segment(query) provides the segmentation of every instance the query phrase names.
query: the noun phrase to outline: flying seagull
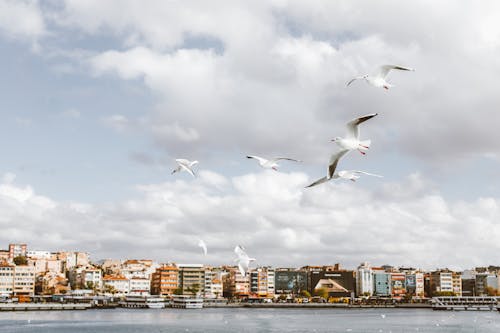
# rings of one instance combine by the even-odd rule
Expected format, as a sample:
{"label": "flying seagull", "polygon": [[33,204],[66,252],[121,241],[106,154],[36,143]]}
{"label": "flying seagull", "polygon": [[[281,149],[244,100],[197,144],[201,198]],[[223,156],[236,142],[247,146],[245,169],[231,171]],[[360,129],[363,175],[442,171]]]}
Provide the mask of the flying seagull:
{"label": "flying seagull", "polygon": [[280,166],[276,163],[281,160],[285,160],[297,162],[302,162],[299,160],[283,157],[274,158],[269,160],[258,156],[252,155],[247,155],[249,156],[245,156],[249,159],[253,159],[257,160],[259,164],[262,168],[271,169],[278,171],[278,166]]}
{"label": "flying seagull", "polygon": [[327,175],[324,177],[318,180],[307,186],[306,187],[306,188],[315,186],[328,181],[334,177],[337,166],[339,161],[343,156],[349,152],[349,150],[347,149],[342,149],[344,150],[340,150],[335,153],[331,155],[329,163],[327,170]]}
{"label": "flying seagull", "polygon": [[350,180],[354,182],[361,177],[359,176],[361,175],[365,175],[382,178],[383,176],[366,172],[358,170],[343,170],[333,174],[333,176],[329,179],[326,178],[328,177],[324,177],[307,186],[307,187],[311,187],[328,181],[334,179],[341,179]]}
{"label": "flying seagull", "polygon": [[244,250],[243,246],[237,245],[234,250],[234,251],[238,257],[236,260],[238,263],[238,267],[241,274],[241,275],[245,277],[249,269],[249,266],[250,262],[257,260],[249,257]]}
{"label": "flying seagull", "polygon": [[207,248],[206,243],[202,240],[200,239],[198,243],[198,246],[202,248],[205,256],[207,255]]}
{"label": "flying seagull", "polygon": [[358,125],[376,116],[377,112],[373,114],[368,114],[352,120],[347,123],[347,133],[345,138],[337,137],[331,140],[336,143],[343,149],[348,150],[352,150],[357,149],[361,154],[365,155],[364,150],[368,150],[371,144],[371,140],[367,140],[361,141],[359,139],[360,132],[359,131]]}
{"label": "flying seagull", "polygon": [[414,71],[414,69],[395,65],[384,65],[379,67],[377,73],[373,75],[365,75],[356,77],[350,80],[347,84],[348,87],[354,80],[362,79],[366,80],[370,84],[375,87],[382,87],[387,90],[394,86],[386,81],[386,78],[391,70]]}
{"label": "flying seagull", "polygon": [[178,162],[178,167],[172,171],[172,175],[173,174],[177,172],[186,171],[192,175],[193,177],[197,177],[196,176],[192,168],[192,167],[200,162],[196,161],[190,161],[186,159],[176,159],[177,164]]}

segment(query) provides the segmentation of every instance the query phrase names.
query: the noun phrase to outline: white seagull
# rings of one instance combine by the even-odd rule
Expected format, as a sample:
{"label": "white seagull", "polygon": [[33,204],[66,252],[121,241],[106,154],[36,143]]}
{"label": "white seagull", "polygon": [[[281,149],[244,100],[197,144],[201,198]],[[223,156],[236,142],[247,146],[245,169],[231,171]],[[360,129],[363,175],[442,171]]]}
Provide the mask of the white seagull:
{"label": "white seagull", "polygon": [[237,245],[234,250],[234,251],[238,257],[236,260],[238,263],[238,267],[241,274],[245,277],[247,272],[248,272],[250,262],[257,260],[249,257],[244,250],[243,246]]}
{"label": "white seagull", "polygon": [[365,75],[354,78],[347,83],[347,87],[356,80],[361,79],[365,80],[370,84],[375,87],[382,87],[387,90],[394,86],[386,81],[386,78],[391,70],[395,70],[414,71],[413,68],[404,67],[395,65],[384,65],[379,67],[377,73],[373,75]]}
{"label": "white seagull", "polygon": [[327,175],[324,177],[318,180],[307,186],[306,187],[306,188],[315,186],[328,181],[334,178],[336,169],[339,161],[343,156],[349,152],[349,150],[347,149],[343,149],[338,151],[331,156],[330,159],[327,171]]}
{"label": "white seagull", "polygon": [[186,171],[192,175],[193,177],[197,177],[196,176],[192,168],[192,167],[200,162],[196,161],[190,161],[186,159],[176,159],[177,164],[178,162],[178,167],[172,171],[172,175],[173,174],[177,172]]}
{"label": "white seagull", "polygon": [[198,246],[202,248],[205,256],[207,255],[207,248],[206,243],[202,240],[200,239],[198,243]]}
{"label": "white seagull", "polygon": [[279,165],[276,163],[280,160],[287,160],[297,162],[301,162],[301,160],[299,160],[283,157],[274,158],[269,160],[258,156],[252,155],[245,156],[249,159],[256,159],[262,168],[271,169],[278,171],[278,170]]}
{"label": "white seagull", "polygon": [[357,149],[361,154],[365,155],[364,150],[368,150],[371,144],[371,140],[367,140],[361,141],[359,139],[360,132],[358,126],[360,124],[376,116],[378,114],[376,113],[362,116],[358,118],[354,119],[347,123],[347,133],[345,138],[339,137],[331,140],[338,144],[342,149],[347,150],[352,150]]}

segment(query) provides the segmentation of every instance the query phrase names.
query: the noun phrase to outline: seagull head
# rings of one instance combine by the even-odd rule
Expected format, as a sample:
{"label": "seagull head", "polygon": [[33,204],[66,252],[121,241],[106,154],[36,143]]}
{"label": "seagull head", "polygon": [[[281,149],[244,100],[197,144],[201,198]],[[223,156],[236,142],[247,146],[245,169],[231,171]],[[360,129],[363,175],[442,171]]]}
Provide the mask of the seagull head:
{"label": "seagull head", "polygon": [[335,142],[340,140],[343,138],[339,137],[335,137],[335,138],[331,140],[331,142]]}

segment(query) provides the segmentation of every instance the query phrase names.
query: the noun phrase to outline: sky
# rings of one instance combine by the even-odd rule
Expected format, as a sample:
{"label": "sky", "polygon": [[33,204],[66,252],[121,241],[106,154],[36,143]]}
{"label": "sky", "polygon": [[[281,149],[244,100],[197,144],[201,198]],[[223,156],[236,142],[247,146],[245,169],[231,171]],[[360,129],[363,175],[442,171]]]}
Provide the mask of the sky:
{"label": "sky", "polygon": [[[353,268],[362,262],[429,269],[440,267],[459,269],[498,263],[500,210],[500,132],[494,127],[500,123],[498,80],[500,69],[500,4],[496,1],[412,1],[187,1],[67,0],[27,1],[0,0],[0,157],[0,248],[14,242],[27,243],[30,250],[75,250],[89,252],[94,260],[109,258],[150,258],[161,262],[200,263],[209,265],[232,264],[236,244],[242,244],[259,265],[288,266],[335,264]],[[303,187],[324,176],[330,155],[338,149],[330,139],[344,135],[347,121],[370,112],[379,115],[361,125],[361,138],[373,140],[367,156],[352,152],[340,161],[338,170],[356,169],[379,174],[384,178],[364,177],[355,182],[338,180],[307,189]],[[355,76],[372,73],[385,63],[416,68],[414,72],[392,72],[387,79],[395,86],[387,91],[358,80],[347,88],[345,83]],[[279,172],[263,169],[246,155],[269,157],[283,156],[300,159],[303,163],[281,162]],[[177,157],[198,160],[196,179],[185,173],[171,174]],[[197,245],[200,238],[209,246],[206,258]]]}

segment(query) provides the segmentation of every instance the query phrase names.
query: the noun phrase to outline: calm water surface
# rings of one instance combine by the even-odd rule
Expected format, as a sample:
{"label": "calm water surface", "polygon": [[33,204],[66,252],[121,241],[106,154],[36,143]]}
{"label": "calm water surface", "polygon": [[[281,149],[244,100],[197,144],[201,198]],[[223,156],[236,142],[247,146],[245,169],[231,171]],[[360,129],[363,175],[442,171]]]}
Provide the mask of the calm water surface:
{"label": "calm water surface", "polygon": [[71,332],[80,333],[101,332],[105,333],[186,332],[394,332],[500,332],[500,313],[492,312],[454,311],[456,312],[408,309],[364,309],[360,310],[330,309],[211,309],[193,310],[171,309],[121,309],[74,311],[0,312],[0,333],[7,332],[17,333],[28,332],[46,333]]}

